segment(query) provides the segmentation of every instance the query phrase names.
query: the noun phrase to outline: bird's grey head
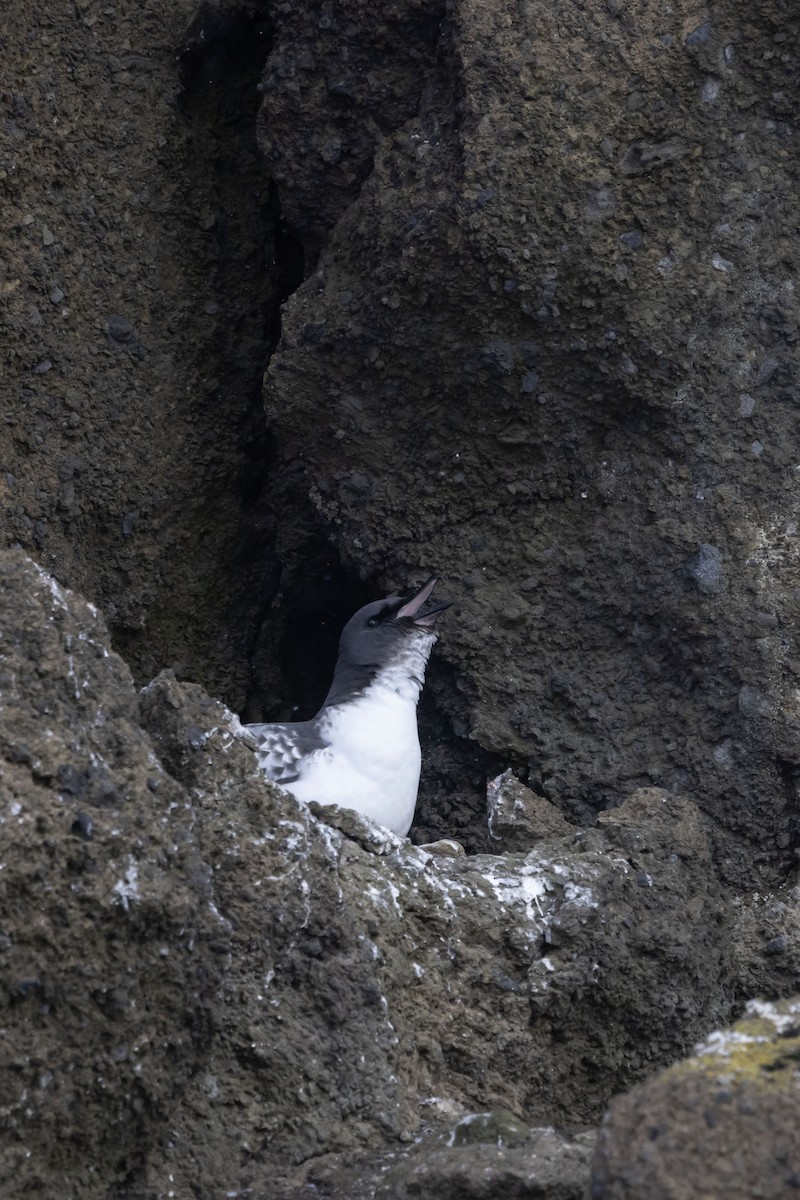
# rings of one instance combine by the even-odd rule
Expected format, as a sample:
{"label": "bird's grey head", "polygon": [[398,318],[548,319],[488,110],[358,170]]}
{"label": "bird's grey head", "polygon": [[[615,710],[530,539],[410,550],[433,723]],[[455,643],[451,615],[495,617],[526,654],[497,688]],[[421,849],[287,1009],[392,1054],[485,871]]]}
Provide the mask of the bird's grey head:
{"label": "bird's grey head", "polygon": [[[422,674],[428,654],[435,639],[435,624],[441,613],[450,607],[449,603],[427,604],[437,581],[433,576],[419,589],[410,595],[389,597],[363,606],[345,625],[340,640],[336,673],[326,704],[334,703],[366,686],[394,662],[419,657]],[[419,649],[419,655],[414,655],[415,644]]]}

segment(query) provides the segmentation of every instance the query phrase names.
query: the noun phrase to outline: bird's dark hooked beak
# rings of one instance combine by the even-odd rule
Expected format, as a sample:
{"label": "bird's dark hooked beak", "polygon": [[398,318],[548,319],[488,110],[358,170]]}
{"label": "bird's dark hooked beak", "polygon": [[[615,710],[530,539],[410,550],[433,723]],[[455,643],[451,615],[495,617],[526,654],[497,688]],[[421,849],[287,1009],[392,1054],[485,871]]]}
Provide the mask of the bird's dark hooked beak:
{"label": "bird's dark hooked beak", "polygon": [[439,615],[451,606],[450,602],[441,603],[423,613],[420,612],[432,593],[438,578],[434,576],[428,579],[424,585],[408,600],[401,606],[396,615],[396,619],[408,618],[412,620],[415,626],[425,628],[433,628]]}

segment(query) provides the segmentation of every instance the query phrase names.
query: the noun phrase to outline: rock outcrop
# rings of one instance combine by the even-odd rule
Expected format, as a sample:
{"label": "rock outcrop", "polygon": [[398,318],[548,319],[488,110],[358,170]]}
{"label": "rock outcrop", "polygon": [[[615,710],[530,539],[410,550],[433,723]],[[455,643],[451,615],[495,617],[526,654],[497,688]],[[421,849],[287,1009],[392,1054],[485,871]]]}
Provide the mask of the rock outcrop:
{"label": "rock outcrop", "polygon": [[[797,618],[796,408],[797,246],[789,236],[799,177],[788,143],[796,121],[797,17],[783,3],[655,6],[459,2],[442,7],[433,48],[430,2],[405,6],[409,45],[394,74],[383,68],[382,49],[393,44],[390,20],[382,21],[370,75],[366,65],[364,0],[349,0],[319,14],[278,5],[274,48],[265,70],[260,144],[291,185],[293,212],[340,215],[314,273],[285,305],[281,343],[270,364],[266,406],[285,458],[294,464],[287,496],[311,497],[346,562],[391,581],[434,566],[462,605],[441,649],[450,670],[431,677],[440,704],[463,736],[529,770],[529,783],[574,821],[612,802],[621,788],[655,785],[695,795],[713,823],[717,861],[735,886],[760,890],[780,883],[797,839],[795,780],[800,757],[797,669],[789,632]],[[480,796],[472,794],[472,849],[485,847]],[[427,837],[447,830],[447,819],[422,806]],[[399,73],[418,98],[413,115],[398,97]],[[327,171],[325,145],[336,142],[338,158]]]}
{"label": "rock outcrop", "polygon": [[[340,619],[374,595],[433,568],[461,607],[430,678],[436,734],[418,824],[425,839],[456,831],[471,850],[490,849],[482,811],[483,775],[513,766],[569,820],[587,823],[623,789],[649,785],[694,795],[711,819],[716,861],[739,890],[779,886],[797,843],[797,678],[788,631],[797,617],[796,516],[791,493],[797,300],[791,226],[798,168],[788,149],[795,124],[796,16],[777,0],[716,10],[682,2],[669,9],[409,0],[381,11],[361,0],[338,3],[145,3],[54,12],[43,0],[13,0],[4,13],[7,147],[0,165],[8,390],[0,481],[4,535],[98,604],[141,683],[168,665],[259,720],[320,701]],[[263,370],[270,364],[267,433],[259,399]]]}
{"label": "rock outcrop", "polygon": [[532,1121],[595,1121],[611,1094],[683,1054],[728,1012],[727,986],[735,974],[731,923],[710,866],[703,825],[693,804],[655,789],[639,791],[591,829],[542,842],[530,853],[440,858],[337,809],[323,821],[263,780],[235,716],[200,690],[163,673],[137,697],[128,669],[111,649],[97,610],[59,585],[20,552],[4,553],[0,589],[4,720],[2,734],[4,974],[4,1168],[30,1196],[51,1194],[56,1172],[74,1180],[74,1196],[105,1196],[113,1185],[158,1189],[168,1175],[182,1195],[201,1177],[210,1195],[258,1185],[267,1175],[332,1156],[384,1152],[453,1117],[504,1106]]}
{"label": "rock outcrop", "polygon": [[[781,0],[660,6],[504,0],[277,0],[10,2],[4,6],[0,228],[4,406],[0,450],[0,1176],[10,1197],[136,1200],[246,1192],[296,1200],[409,1196],[424,1186],[459,1195],[581,1189],[591,1132],[615,1093],[592,1183],[611,1197],[690,1178],[705,1151],[709,1189],[719,1185],[727,1145],[779,1195],[797,1171],[781,1140],[797,1105],[789,1062],[795,1009],[760,1009],[756,1068],[709,1055],[659,1075],[756,995],[770,1002],[795,993],[800,959],[798,665],[792,635],[798,613],[796,155],[798,14]],[[258,775],[238,718],[306,716],[321,699],[341,623],[364,601],[434,569],[453,608],[434,656],[421,712],[425,769],[412,845],[344,813],[301,807]],[[468,853],[434,854],[418,843],[458,839]]]}
{"label": "rock outcrop", "polygon": [[277,330],[270,316],[287,284],[276,239],[270,175],[256,145],[257,80],[269,45],[267,16],[256,6],[205,11],[205,37],[189,28],[199,11],[196,0],[57,7],[44,0],[12,0],[3,7],[3,147],[0,153],[0,227],[3,231],[3,300],[4,390],[0,499],[4,544],[22,544],[63,581],[96,601],[141,682],[168,664],[202,679],[240,708],[249,686],[248,645],[281,575],[273,558],[274,525],[265,496],[268,448],[260,400],[261,379]]}
{"label": "rock outcrop", "polygon": [[594,1131],[564,1137],[549,1127],[530,1129],[512,1115],[501,1111],[468,1116],[436,1139],[424,1142],[387,1173],[376,1190],[376,1200],[410,1200],[427,1195],[440,1197],[444,1200],[475,1200],[489,1196],[506,1197],[510,1200],[528,1200],[532,1195],[547,1200],[584,1200],[591,1156],[595,1140]]}
{"label": "rock outcrop", "polygon": [[569,824],[561,815],[557,807],[543,797],[538,796],[520,782],[511,771],[507,771],[487,783],[487,824],[493,848],[496,852],[507,851],[530,850],[537,841],[548,837],[563,836],[571,831]]}
{"label": "rock outcrop", "polygon": [[614,1101],[602,1126],[593,1165],[591,1195],[599,1200],[625,1200],[646,1196],[652,1200],[701,1195],[746,1200],[754,1196],[790,1197],[800,1188],[800,1149],[796,1135],[800,1118],[800,1001],[796,999],[779,1003],[751,1002],[743,1018],[731,1029],[715,1033],[692,1057]]}

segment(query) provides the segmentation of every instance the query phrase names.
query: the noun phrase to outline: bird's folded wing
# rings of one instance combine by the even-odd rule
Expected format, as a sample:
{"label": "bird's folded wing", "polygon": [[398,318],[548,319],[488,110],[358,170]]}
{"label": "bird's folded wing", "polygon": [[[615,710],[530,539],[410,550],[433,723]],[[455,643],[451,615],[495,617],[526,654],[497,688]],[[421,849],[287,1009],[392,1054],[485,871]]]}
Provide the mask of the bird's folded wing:
{"label": "bird's folded wing", "polygon": [[282,726],[278,724],[249,725],[245,728],[252,734],[256,742],[255,750],[259,766],[272,781],[281,784],[287,784],[296,781],[300,775],[300,764],[319,751],[326,749],[329,744],[311,722]]}

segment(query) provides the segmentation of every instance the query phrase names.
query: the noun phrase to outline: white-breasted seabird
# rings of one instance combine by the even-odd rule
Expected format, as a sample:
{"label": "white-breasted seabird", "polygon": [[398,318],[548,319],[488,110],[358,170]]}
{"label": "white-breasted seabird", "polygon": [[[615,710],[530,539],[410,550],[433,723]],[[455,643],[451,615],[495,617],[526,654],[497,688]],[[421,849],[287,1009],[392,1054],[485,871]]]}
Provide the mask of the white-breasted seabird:
{"label": "white-breasted seabird", "polygon": [[340,638],[338,658],[331,687],[319,712],[311,720],[293,723],[252,724],[245,727],[255,739],[258,763],[268,778],[293,794],[299,800],[352,809],[405,837],[413,820],[420,776],[421,758],[416,711],[428,659],[437,637],[435,622],[449,604],[427,605],[437,580],[434,576],[409,597],[391,596],[362,607],[346,624]]}

